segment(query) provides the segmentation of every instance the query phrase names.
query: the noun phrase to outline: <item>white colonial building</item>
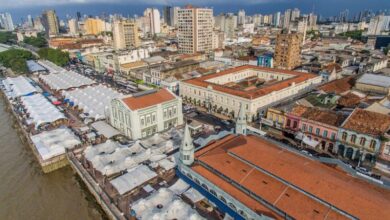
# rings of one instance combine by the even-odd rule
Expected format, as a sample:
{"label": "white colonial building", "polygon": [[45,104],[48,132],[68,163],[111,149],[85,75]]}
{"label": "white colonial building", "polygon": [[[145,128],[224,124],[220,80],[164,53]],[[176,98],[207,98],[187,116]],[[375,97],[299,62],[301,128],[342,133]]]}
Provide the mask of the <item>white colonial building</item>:
{"label": "white colonial building", "polygon": [[254,120],[260,117],[269,106],[292,97],[308,91],[320,83],[322,77],[312,74],[254,66],[246,65],[224,70],[224,71],[180,82],[179,92],[184,101],[190,103],[207,108],[208,110],[233,117],[237,117],[241,103],[245,106],[247,120]]}
{"label": "white colonial building", "polygon": [[182,104],[182,100],[171,92],[165,89],[161,89],[159,90],[151,90],[130,95],[125,97],[114,99],[111,101],[110,110],[110,121],[111,125],[121,131],[125,135],[134,140],[147,137],[159,132],[161,132],[170,128],[183,124]]}

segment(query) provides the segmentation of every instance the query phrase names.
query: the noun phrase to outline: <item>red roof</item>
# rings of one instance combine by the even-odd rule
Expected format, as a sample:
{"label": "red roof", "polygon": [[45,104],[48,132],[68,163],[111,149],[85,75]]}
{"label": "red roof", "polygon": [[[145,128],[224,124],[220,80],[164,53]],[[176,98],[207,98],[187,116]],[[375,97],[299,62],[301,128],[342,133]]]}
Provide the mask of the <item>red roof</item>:
{"label": "red roof", "polygon": [[[329,166],[288,151],[256,136],[231,135],[212,143],[196,152],[196,158],[237,183],[279,209],[296,219],[348,219],[335,209],[342,210],[359,219],[390,219],[390,191],[376,186],[365,181],[349,175],[336,167]],[[265,206],[224,179],[215,172],[211,172],[205,167],[197,163],[191,168],[253,210],[275,218],[283,218]],[[320,200],[330,204],[335,208],[318,201]],[[309,197],[307,192],[317,198]]]}
{"label": "red roof", "polygon": [[[281,90],[288,87],[293,83],[297,84],[313,78],[318,77],[318,76],[313,74],[293,71],[277,69],[255,66],[247,65],[232,68],[222,71],[218,73],[210,74],[202,77],[190,79],[183,82],[206,88],[210,85],[216,90],[233,95],[238,96],[249,99],[254,99],[268,94],[274,91]],[[243,90],[239,90],[222,85],[217,84],[208,82],[206,80],[221,76],[232,73],[239,72],[246,70],[255,70],[267,72],[282,73],[291,75],[295,75],[288,79],[276,82],[266,86],[248,91]]]}
{"label": "red roof", "polygon": [[132,110],[136,110],[145,108],[176,99],[176,97],[172,93],[165,89],[161,89],[153,93],[140,96],[137,97],[133,96],[123,98],[122,101]]}

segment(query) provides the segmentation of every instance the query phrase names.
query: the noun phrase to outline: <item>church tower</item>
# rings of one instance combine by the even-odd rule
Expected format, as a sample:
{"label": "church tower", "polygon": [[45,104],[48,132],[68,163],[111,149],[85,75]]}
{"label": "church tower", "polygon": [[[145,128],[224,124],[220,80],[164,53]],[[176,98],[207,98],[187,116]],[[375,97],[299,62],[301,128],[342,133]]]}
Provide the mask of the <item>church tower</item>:
{"label": "church tower", "polygon": [[235,133],[238,134],[246,135],[247,131],[247,127],[246,118],[245,108],[243,103],[240,104],[240,109],[238,115],[238,119],[237,117],[236,122]]}
{"label": "church tower", "polygon": [[193,143],[190,133],[189,128],[187,123],[185,126],[183,139],[182,142],[180,149],[180,158],[184,165],[191,166],[194,161],[194,153],[195,149]]}

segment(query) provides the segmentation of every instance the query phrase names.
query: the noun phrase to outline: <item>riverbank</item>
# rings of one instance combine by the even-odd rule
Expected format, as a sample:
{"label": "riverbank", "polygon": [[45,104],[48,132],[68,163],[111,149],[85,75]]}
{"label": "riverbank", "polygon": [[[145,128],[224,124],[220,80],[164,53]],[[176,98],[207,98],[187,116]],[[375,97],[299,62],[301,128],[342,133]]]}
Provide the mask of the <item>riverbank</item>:
{"label": "riverbank", "polygon": [[90,202],[91,198],[80,186],[76,176],[70,167],[66,167],[49,174],[44,174],[36,160],[30,148],[25,144],[25,140],[9,108],[6,111],[6,105],[4,101],[0,99],[0,143],[2,143],[0,149],[0,177],[2,180],[0,187],[0,219],[84,219],[82,220],[103,219],[101,215],[93,202]]}

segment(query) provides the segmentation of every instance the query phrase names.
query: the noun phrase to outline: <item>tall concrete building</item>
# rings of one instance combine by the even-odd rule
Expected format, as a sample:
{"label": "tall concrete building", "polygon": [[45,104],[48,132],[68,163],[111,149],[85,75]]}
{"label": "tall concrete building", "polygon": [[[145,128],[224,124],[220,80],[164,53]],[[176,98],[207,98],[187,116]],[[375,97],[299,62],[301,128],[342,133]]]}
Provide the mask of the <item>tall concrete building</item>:
{"label": "tall concrete building", "polygon": [[78,23],[76,19],[75,18],[71,18],[73,19],[68,20],[69,34],[73,35],[73,36],[78,34],[79,32]]}
{"label": "tall concrete building", "polygon": [[44,11],[42,15],[42,24],[45,30],[47,36],[54,36],[59,34],[59,25],[57,16],[55,10],[46,10],[48,11]]}
{"label": "tall concrete building", "polygon": [[171,11],[170,14],[171,12],[170,18],[171,16],[171,22],[170,26],[172,26],[176,27],[178,24],[178,9],[179,11],[180,7],[173,7],[172,9],[171,7]]}
{"label": "tall concrete building", "polygon": [[371,19],[368,27],[368,31],[367,34],[370,35],[380,35],[382,31],[384,31],[389,30],[390,20],[390,16],[379,15],[372,18]]}
{"label": "tall concrete building", "polygon": [[235,31],[237,27],[237,16],[236,16],[232,14],[220,14],[214,18],[214,27],[218,28],[226,34],[224,35],[228,38],[231,38],[235,37]]}
{"label": "tall concrete building", "polygon": [[308,19],[308,29],[311,30],[317,29],[317,15],[313,13],[310,13]]}
{"label": "tall concrete building", "polygon": [[93,35],[97,35],[105,30],[105,21],[102,20],[97,18],[87,18],[84,23],[84,29],[86,34]]}
{"label": "tall concrete building", "polygon": [[115,20],[113,26],[113,39],[114,49],[117,50],[137,47],[141,44],[140,43],[138,32],[138,27],[135,21],[127,20]]}
{"label": "tall concrete building", "polygon": [[283,27],[284,29],[288,29],[290,25],[291,13],[291,9],[287,9],[284,14]]}
{"label": "tall concrete building", "polygon": [[276,12],[273,17],[273,25],[276,27],[280,27],[281,21],[281,12]]}
{"label": "tall concrete building", "polygon": [[290,21],[294,21],[300,17],[300,10],[296,8],[294,8],[291,13]]}
{"label": "tall concrete building", "polygon": [[170,6],[165,6],[163,9],[163,18],[165,23],[171,26],[172,26],[172,20],[171,15],[172,7]]}
{"label": "tall concrete building", "polygon": [[154,8],[147,8],[144,12],[144,16],[146,17],[148,24],[150,32],[151,35],[157,34],[161,32],[160,15],[158,9]]}
{"label": "tall concrete building", "polygon": [[14,26],[12,18],[10,13],[6,12],[7,13],[1,13],[0,16],[0,24],[1,28],[2,28],[8,31],[12,31],[14,30]]}
{"label": "tall concrete building", "polygon": [[274,58],[275,60],[275,68],[291,70],[297,67],[301,64],[300,57],[301,51],[302,35],[299,33],[290,33],[285,30],[277,35],[276,41]]}
{"label": "tall concrete building", "polygon": [[179,53],[185,53],[190,54],[192,53],[208,51],[212,50],[213,21],[213,9],[203,8],[196,8],[191,6],[187,6],[184,8],[178,10],[178,31]]}
{"label": "tall concrete building", "polygon": [[246,13],[245,15],[245,10],[242,9],[238,11],[238,17],[237,15],[238,22],[237,20],[238,25],[244,25],[245,23],[245,19]]}

